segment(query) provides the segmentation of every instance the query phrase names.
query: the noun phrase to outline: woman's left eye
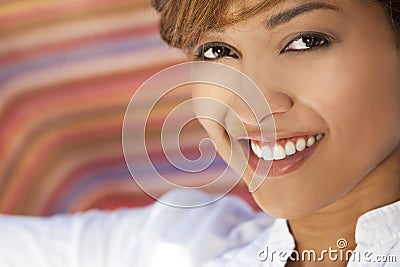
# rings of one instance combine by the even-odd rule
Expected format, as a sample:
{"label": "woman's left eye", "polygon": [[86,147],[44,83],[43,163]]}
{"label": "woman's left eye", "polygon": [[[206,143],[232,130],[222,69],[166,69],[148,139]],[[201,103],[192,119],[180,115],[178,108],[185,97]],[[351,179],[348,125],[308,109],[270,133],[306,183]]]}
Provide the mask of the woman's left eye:
{"label": "woman's left eye", "polygon": [[297,37],[288,44],[286,46],[281,52],[281,53],[294,51],[295,52],[301,52],[328,46],[331,44],[330,38],[326,35],[321,33],[308,33]]}

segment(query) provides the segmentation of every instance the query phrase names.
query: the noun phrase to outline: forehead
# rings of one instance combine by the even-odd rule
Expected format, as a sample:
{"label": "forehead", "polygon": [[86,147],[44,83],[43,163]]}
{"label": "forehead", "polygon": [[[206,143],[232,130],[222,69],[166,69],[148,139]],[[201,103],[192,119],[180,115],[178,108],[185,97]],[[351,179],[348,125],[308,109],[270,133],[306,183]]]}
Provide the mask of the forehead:
{"label": "forehead", "polygon": [[229,8],[228,11],[233,12],[237,12],[237,11],[250,9],[258,6],[262,6],[267,7],[262,10],[266,12],[271,11],[277,11],[283,8],[288,8],[299,5],[303,4],[316,3],[328,4],[337,5],[344,5],[357,2],[359,4],[364,2],[369,3],[374,2],[374,0],[245,0],[247,1],[241,0],[233,0],[228,3]]}
{"label": "forehead", "polygon": [[[227,10],[226,14],[221,14],[221,16],[225,16],[228,23],[224,25],[217,25],[213,29],[212,27],[205,33],[221,33],[231,26],[235,26],[239,24],[244,24],[257,18],[267,28],[272,29],[285,24],[295,18],[304,16],[315,11],[325,10],[335,11],[346,14],[348,16],[352,16],[360,13],[360,8],[364,11],[372,11],[371,6],[378,6],[378,2],[370,0],[295,0],[265,1],[254,0],[248,1],[240,1],[236,0],[231,2]],[[370,12],[363,12],[366,18],[372,13]]]}

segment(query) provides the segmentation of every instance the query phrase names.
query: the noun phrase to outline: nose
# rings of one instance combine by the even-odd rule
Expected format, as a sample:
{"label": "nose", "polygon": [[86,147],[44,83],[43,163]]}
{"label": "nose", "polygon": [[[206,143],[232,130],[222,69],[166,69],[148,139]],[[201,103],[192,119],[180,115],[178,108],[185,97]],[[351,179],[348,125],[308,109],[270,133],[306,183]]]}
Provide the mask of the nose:
{"label": "nose", "polygon": [[[284,114],[291,110],[294,105],[294,99],[283,86],[284,82],[280,83],[277,81],[279,75],[274,76],[261,70],[261,68],[254,67],[252,68],[243,68],[241,71],[249,77],[258,87],[265,99],[257,99],[254,106],[250,107],[246,107],[245,103],[238,98],[233,101],[233,106],[238,115],[245,124],[252,125],[258,124],[265,118],[272,115],[275,116]],[[256,121],[254,114],[256,110],[262,107],[261,105],[269,105],[270,113],[261,115],[261,121]]]}

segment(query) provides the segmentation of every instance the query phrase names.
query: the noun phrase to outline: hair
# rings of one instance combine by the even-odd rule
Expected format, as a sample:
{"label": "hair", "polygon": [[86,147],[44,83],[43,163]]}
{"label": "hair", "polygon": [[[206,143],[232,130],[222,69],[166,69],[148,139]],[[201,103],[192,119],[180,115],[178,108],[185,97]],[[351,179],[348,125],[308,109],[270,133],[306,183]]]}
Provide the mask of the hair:
{"label": "hair", "polygon": [[[269,8],[277,4],[280,0],[265,0],[256,5],[248,6],[244,0],[241,1],[233,0],[151,0],[152,6],[160,13],[160,34],[163,40],[170,46],[182,49],[187,49],[192,47],[198,43],[204,33],[210,31],[222,28],[250,18]],[[360,0],[376,4],[380,4],[384,11],[396,34],[397,43],[400,39],[400,1],[396,0]],[[240,4],[241,8],[234,9],[235,5]]]}

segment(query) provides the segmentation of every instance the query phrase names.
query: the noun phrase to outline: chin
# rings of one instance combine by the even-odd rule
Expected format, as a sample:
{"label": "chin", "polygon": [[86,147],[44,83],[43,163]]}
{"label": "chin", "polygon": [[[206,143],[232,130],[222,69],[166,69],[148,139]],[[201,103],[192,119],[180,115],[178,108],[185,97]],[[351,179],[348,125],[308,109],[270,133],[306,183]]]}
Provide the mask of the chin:
{"label": "chin", "polygon": [[303,201],[306,199],[311,200],[305,196],[297,195],[286,199],[282,199],[282,197],[268,197],[268,194],[266,192],[262,192],[262,190],[258,190],[252,194],[253,197],[259,207],[266,213],[276,218],[288,219],[289,220],[302,218],[310,215],[334,202],[334,200],[330,201],[323,199],[321,202],[317,199],[313,199],[310,201]]}
{"label": "chin", "polygon": [[300,207],[292,208],[294,207],[288,207],[284,205],[280,204],[271,206],[265,205],[261,206],[259,203],[260,208],[266,213],[272,216],[272,217],[285,219],[289,220],[298,219],[304,217],[311,214],[314,210],[308,210],[304,208]]}

